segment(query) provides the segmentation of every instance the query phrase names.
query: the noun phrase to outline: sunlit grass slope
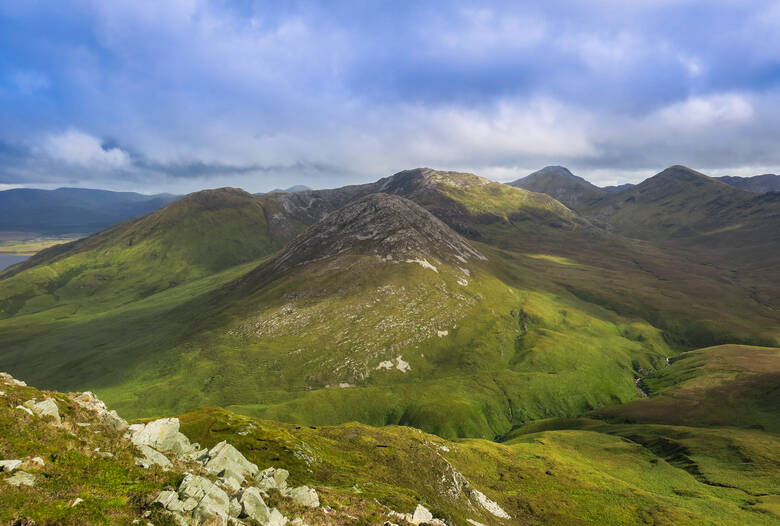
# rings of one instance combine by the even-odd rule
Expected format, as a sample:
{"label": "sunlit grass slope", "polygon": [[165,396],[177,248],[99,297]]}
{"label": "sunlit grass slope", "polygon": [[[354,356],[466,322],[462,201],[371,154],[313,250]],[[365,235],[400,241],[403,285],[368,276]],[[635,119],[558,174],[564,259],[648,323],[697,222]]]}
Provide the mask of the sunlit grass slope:
{"label": "sunlit grass slope", "polygon": [[186,282],[268,254],[280,248],[269,237],[263,207],[254,196],[238,189],[219,189],[192,194],[166,207],[141,218],[131,220],[81,240],[47,249],[21,264],[6,269],[0,290],[0,317],[8,317],[55,309],[59,318],[76,312],[102,313],[105,309],[144,298]]}
{"label": "sunlit grass slope", "polygon": [[[653,449],[610,432],[591,430],[549,430],[525,435],[503,444],[476,439],[449,441],[408,428],[392,426],[377,428],[351,423],[338,426],[312,427],[281,424],[237,415],[218,409],[205,409],[182,415],[183,431],[207,446],[229,437],[254,463],[285,466],[298,475],[295,481],[330,488],[330,503],[349,502],[347,495],[375,500],[396,510],[411,510],[420,502],[451,524],[464,524],[468,518],[486,524],[620,524],[711,525],[776,524],[778,517],[775,503],[776,475],[771,473],[779,460],[776,437],[753,430],[732,437],[711,455],[700,459],[709,476],[732,477],[746,488],[717,486],[706,482]],[[470,489],[477,489],[499,504],[513,518],[501,521],[467,499]],[[727,445],[742,445],[741,454],[755,465],[755,473],[746,472],[740,463],[719,458]],[[698,445],[719,440],[710,432],[691,428],[678,430]]]}

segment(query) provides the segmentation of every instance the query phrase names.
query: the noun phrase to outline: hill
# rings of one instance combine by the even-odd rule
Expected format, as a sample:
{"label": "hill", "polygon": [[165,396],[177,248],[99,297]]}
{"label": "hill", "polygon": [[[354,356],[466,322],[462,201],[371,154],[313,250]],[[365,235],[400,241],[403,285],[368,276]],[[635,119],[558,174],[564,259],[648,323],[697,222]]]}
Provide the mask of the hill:
{"label": "hill", "polygon": [[25,261],[6,269],[2,274],[4,286],[0,295],[0,317],[35,312],[53,308],[67,313],[74,309],[100,312],[109,306],[138,300],[181,284],[272,253],[280,247],[269,234],[263,206],[252,196],[241,190],[225,188],[191,194],[143,217],[130,220],[85,238],[46,249]]}
{"label": "hill", "polygon": [[603,190],[580,177],[574,175],[567,168],[560,166],[549,166],[508,184],[512,186],[551,196],[573,210],[578,210],[589,203],[599,199],[604,194]]}
{"label": "hill", "polygon": [[716,178],[719,180],[736,188],[754,193],[780,192],[780,175],[770,174],[765,174],[751,177],[725,176]]}
{"label": "hill", "polygon": [[[163,526],[177,523],[166,507],[182,517],[190,513],[192,524],[232,520],[232,524],[272,524],[270,514],[311,525],[420,524],[613,524],[668,521],[677,525],[774,524],[780,516],[777,490],[778,436],[757,429],[613,423],[593,418],[543,421],[518,429],[502,443],[473,439],[452,441],[401,426],[371,427],[355,423],[322,427],[288,424],[242,416],[217,408],[200,409],[172,418],[130,425],[89,393],[66,394],[39,390],[3,374],[0,378],[0,423],[17,431],[0,444],[5,470],[0,479],[0,521],[24,520],[65,525],[130,523],[144,519]],[[172,505],[197,488],[206,488],[208,497],[196,499],[194,507]]]}
{"label": "hill", "polygon": [[60,188],[55,190],[23,189],[15,189],[0,191],[0,210],[4,211],[0,219],[0,231],[22,231],[49,234],[78,233],[90,233],[109,227],[127,219],[147,214],[179,198],[170,194],[144,195],[136,193],[74,188]]}

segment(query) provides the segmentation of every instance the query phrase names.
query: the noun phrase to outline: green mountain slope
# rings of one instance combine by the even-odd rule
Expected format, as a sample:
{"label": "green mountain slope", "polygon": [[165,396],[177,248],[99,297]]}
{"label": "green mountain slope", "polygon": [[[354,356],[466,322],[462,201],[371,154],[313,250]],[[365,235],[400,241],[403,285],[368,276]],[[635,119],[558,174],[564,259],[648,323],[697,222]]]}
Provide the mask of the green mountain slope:
{"label": "green mountain slope", "polygon": [[194,193],[142,218],[131,220],[83,239],[44,250],[23,263],[8,268],[1,274],[3,286],[0,290],[0,316],[5,317],[56,308],[61,316],[77,311],[100,312],[106,308],[138,300],[189,281],[274,252],[281,247],[270,235],[264,209],[256,198],[241,190],[227,188]]}
{"label": "green mountain slope", "polygon": [[[514,437],[502,443],[473,439],[451,441],[401,426],[372,427],[350,422],[339,426],[311,427],[257,419],[210,407],[181,415],[181,431],[207,450],[225,439],[261,469],[271,466],[289,470],[288,486],[305,484],[315,489],[321,506],[309,508],[297,504],[273,489],[263,499],[289,517],[297,517],[314,526],[336,526],[384,523],[410,524],[398,514],[410,513],[420,504],[450,525],[479,523],[489,525],[584,524],[771,525],[780,518],[778,435],[752,429],[613,423],[592,419],[546,421],[516,431]],[[22,461],[14,473],[0,473],[0,521],[30,520],[44,524],[129,524],[142,517],[164,526],[175,522],[151,501],[163,490],[177,488],[187,471],[215,478],[190,460],[167,453],[173,464],[169,471],[141,467],[133,460],[141,453],[120,430],[107,425],[100,412],[76,402],[77,397],[21,385],[6,377],[0,377],[0,421],[4,428],[18,430],[0,440],[0,456]],[[57,406],[61,424],[14,407],[30,400],[52,400]],[[13,487],[5,480],[24,471],[33,477],[34,485]]]}
{"label": "green mountain slope", "polygon": [[576,416],[596,408],[641,397],[633,380],[663,366],[666,358],[693,347],[736,342],[772,345],[780,335],[780,320],[765,287],[748,288],[727,270],[692,260],[665,249],[600,230],[552,198],[464,174],[419,169],[403,172],[369,185],[257,197],[229,189],[195,194],[162,210],[68,246],[52,249],[27,265],[13,268],[0,280],[5,316],[0,322],[0,365],[38,384],[61,389],[93,389],[128,416],[173,414],[214,403],[250,415],[322,425],[355,420],[370,424],[407,423],[447,437],[504,435],[513,425],[550,416]]}

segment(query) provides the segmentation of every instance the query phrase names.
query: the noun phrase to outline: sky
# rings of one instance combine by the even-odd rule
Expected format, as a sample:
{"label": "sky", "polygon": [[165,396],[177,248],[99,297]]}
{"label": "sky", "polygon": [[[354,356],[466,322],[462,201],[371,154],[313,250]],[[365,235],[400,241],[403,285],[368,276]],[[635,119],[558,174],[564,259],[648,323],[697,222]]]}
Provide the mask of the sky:
{"label": "sky", "polygon": [[780,1],[749,0],[460,1],[355,1],[60,0],[11,0],[0,3],[0,189],[16,187],[54,188],[64,186],[179,193],[230,185],[256,192],[299,184],[322,188],[371,181],[414,166],[466,171],[508,182],[549,164],[560,164],[599,185],[638,182],[672,164],[683,164],[712,175],[751,175],[780,172]]}

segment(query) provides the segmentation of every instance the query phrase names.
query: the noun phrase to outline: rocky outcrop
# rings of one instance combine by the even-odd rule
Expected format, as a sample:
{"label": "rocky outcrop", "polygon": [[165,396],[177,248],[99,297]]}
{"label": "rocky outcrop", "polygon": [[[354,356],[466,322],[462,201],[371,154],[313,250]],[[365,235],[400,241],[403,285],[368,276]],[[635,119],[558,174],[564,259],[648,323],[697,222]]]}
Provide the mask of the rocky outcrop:
{"label": "rocky outcrop", "polygon": [[349,204],[325,217],[290,244],[286,250],[271,263],[274,268],[287,268],[332,256],[348,254],[374,255],[388,260],[401,261],[445,261],[454,265],[462,265],[472,259],[485,259],[483,255],[473,247],[461,236],[432,214],[412,201],[394,195],[382,194],[372,194]]}
{"label": "rocky outcrop", "polygon": [[71,396],[72,400],[84,408],[92,412],[100,422],[107,426],[120,432],[125,431],[128,427],[128,423],[123,419],[113,410],[108,410],[106,406],[94,393],[88,392],[85,392]]}

